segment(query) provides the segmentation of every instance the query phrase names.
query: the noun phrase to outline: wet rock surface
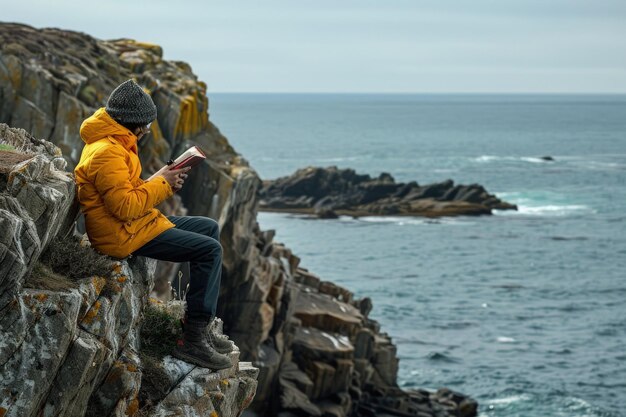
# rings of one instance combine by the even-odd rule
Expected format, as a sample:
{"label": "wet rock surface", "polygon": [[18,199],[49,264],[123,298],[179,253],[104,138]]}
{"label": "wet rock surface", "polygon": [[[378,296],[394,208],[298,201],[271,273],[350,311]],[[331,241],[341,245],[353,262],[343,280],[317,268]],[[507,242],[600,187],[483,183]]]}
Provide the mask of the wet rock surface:
{"label": "wet rock surface", "polygon": [[[24,416],[141,415],[143,401],[150,400],[149,415],[235,416],[245,409],[249,415],[327,415],[336,416],[411,415],[456,416],[472,401],[463,396],[449,398],[435,393],[413,393],[399,389],[396,382],[398,360],[394,343],[368,315],[373,305],[371,299],[358,299],[347,289],[324,280],[300,265],[301,259],[282,243],[273,241],[274,230],[261,230],[256,218],[263,181],[209,120],[206,86],[184,62],[164,60],[160,46],[127,39],[102,41],[81,33],[0,23],[0,121],[32,133],[0,126],[0,133],[14,136],[10,143],[28,142],[33,150],[22,152],[34,156],[23,163],[31,168],[0,168],[0,209],[0,344],[1,348],[0,416]],[[79,159],[82,143],[77,133],[82,120],[103,104],[113,87],[132,77],[149,91],[159,111],[150,136],[139,143],[144,178],[191,145],[200,145],[208,155],[207,162],[194,168],[184,186],[174,199],[159,207],[167,214],[207,215],[219,221],[223,251],[223,272],[218,314],[223,320],[223,330],[237,345],[238,366],[223,373],[211,373],[166,356],[156,361],[161,383],[152,391],[145,382],[146,362],[142,362],[139,325],[144,318],[151,288],[161,289],[151,294],[163,300],[170,298],[169,282],[178,269],[141,258],[118,261],[116,269],[80,280],[66,292],[23,288],[24,279],[53,237],[71,234],[76,216],[71,175],[62,172],[62,159],[69,170]],[[389,178],[382,178],[386,185],[369,189],[371,197],[388,191]],[[35,350],[49,352],[41,365],[31,353]]]}
{"label": "wet rock surface", "polygon": [[382,215],[402,215],[431,217],[491,214],[493,209],[508,210],[517,210],[516,206],[498,199],[495,195],[489,194],[480,184],[457,185],[451,180],[420,186],[417,182],[397,183],[389,173],[382,173],[376,178],[358,174],[352,169],[339,169],[335,166],[328,167],[307,167],[298,170],[292,175],[271,180],[264,180],[259,205],[260,210],[313,214],[320,218],[335,218],[339,215],[361,216]]}

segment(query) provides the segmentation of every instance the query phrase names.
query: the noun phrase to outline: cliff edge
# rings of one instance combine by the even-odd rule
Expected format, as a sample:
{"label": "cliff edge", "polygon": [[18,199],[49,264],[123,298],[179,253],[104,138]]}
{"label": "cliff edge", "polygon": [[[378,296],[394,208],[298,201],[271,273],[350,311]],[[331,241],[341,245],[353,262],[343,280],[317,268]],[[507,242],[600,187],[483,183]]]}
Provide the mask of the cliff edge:
{"label": "cliff edge", "polygon": [[[239,363],[239,349],[232,352],[233,367],[217,372],[193,366],[168,355],[151,352],[150,334],[160,330],[145,324],[154,316],[180,318],[182,309],[167,311],[167,306],[150,306],[148,297],[153,286],[156,262],[145,258],[117,261],[98,254],[72,236],[77,212],[72,175],[64,171],[66,164],[59,149],[48,141],[36,139],[23,130],[0,124],[0,257],[0,393],[0,416],[127,416],[138,415],[237,416],[249,405],[256,391],[258,370],[249,363]],[[149,383],[155,373],[159,374],[158,384]]]}

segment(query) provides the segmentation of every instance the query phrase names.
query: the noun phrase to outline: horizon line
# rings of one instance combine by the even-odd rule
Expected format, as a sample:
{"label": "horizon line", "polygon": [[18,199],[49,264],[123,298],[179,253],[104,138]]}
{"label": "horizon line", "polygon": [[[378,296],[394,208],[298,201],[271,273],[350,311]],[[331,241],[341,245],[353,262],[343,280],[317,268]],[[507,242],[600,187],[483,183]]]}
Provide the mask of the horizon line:
{"label": "horizon line", "polygon": [[289,91],[285,92],[281,91],[207,91],[207,94],[294,94],[355,94],[406,95],[616,95],[626,95],[626,91],[620,92],[461,92],[405,92],[365,91]]}

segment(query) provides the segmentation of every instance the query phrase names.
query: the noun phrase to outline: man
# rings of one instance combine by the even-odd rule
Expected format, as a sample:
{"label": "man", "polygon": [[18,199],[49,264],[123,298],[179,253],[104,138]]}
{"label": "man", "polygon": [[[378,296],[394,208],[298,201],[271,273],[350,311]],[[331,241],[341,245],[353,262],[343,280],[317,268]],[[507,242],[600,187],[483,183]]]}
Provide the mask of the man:
{"label": "man", "polygon": [[219,225],[214,219],[198,216],[165,216],[155,207],[182,187],[189,168],[174,170],[165,167],[146,180],[140,179],[141,164],[137,154],[137,142],[146,134],[157,115],[157,109],[150,96],[132,80],[127,80],[112,91],[105,107],[99,109],[82,123],[79,134],[85,143],[80,160],[74,171],[78,189],[78,199],[85,217],[86,228],[92,247],[105,254],[122,259],[132,254],[173,262],[190,261],[190,283],[186,297],[187,309],[182,343],[173,350],[172,355],[186,361],[215,370],[233,366],[227,353],[232,352],[232,343],[224,336],[215,334],[214,321],[221,278],[222,248],[219,242]]}

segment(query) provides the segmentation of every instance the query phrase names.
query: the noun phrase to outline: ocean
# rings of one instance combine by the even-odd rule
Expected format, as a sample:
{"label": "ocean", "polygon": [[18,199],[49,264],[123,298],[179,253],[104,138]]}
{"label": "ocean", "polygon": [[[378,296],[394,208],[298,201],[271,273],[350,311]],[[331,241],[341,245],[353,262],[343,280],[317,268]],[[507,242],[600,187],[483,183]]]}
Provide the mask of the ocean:
{"label": "ocean", "polygon": [[[500,198],[519,205],[519,211],[496,212],[493,216],[444,218],[440,219],[377,217],[319,220],[291,214],[259,213],[261,229],[277,229],[275,240],[283,242],[301,257],[301,265],[322,277],[349,288],[357,297],[370,296],[374,302],[371,318],[378,320],[397,345],[400,360],[399,383],[401,387],[450,388],[472,396],[479,401],[479,416],[538,417],[626,416],[626,95],[484,95],[286,94],[212,94],[210,98],[210,118],[264,180],[287,175],[304,166],[336,166],[375,176],[387,171],[399,182],[415,181],[424,184],[451,179],[460,184],[480,183]],[[555,161],[543,161],[542,156],[551,156]]]}

